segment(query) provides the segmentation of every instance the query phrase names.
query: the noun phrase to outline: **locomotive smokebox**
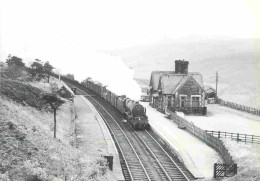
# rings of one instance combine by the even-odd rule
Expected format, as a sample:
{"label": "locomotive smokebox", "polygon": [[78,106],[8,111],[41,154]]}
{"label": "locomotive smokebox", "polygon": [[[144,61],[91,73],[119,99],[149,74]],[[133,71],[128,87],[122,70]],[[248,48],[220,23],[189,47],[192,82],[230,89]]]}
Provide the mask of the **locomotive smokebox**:
{"label": "locomotive smokebox", "polygon": [[175,60],[175,73],[178,74],[188,74],[188,66],[189,62],[184,60]]}

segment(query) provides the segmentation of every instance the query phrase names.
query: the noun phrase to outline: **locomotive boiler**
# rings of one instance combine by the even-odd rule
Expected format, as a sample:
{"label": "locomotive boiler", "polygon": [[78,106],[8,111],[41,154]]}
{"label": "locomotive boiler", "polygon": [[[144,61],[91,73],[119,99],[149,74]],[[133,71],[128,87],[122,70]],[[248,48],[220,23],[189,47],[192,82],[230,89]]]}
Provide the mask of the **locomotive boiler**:
{"label": "locomotive boiler", "polygon": [[146,110],[139,102],[128,99],[127,101],[126,99],[126,113],[125,111],[126,118],[135,129],[149,129],[148,119],[146,115]]}

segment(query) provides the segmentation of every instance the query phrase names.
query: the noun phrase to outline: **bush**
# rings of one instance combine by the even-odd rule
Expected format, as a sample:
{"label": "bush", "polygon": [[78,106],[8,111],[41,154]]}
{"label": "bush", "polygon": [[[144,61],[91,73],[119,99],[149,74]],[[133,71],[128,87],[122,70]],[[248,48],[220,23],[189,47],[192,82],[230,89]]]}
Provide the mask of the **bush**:
{"label": "bush", "polygon": [[41,95],[43,91],[30,85],[28,85],[22,82],[10,80],[1,80],[0,85],[1,88],[0,95],[3,95],[10,99],[19,103],[23,105],[28,105],[35,108],[40,109],[42,108],[42,104],[43,102],[41,98]]}

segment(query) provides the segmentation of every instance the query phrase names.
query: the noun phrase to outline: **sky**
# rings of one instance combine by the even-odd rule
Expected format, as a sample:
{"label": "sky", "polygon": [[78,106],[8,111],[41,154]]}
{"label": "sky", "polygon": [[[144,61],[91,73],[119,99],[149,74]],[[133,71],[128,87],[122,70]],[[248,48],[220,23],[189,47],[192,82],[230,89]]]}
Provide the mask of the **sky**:
{"label": "sky", "polygon": [[[106,65],[102,61],[113,61],[111,57],[106,58],[105,55],[98,55],[95,50],[113,49],[117,49],[146,44],[150,44],[154,42],[169,38],[180,38],[195,35],[206,37],[220,36],[238,38],[260,38],[260,15],[259,10],[260,4],[260,0],[150,0],[39,0],[0,0],[0,60],[4,61],[9,54],[15,55],[27,60],[38,58],[44,61],[48,61],[64,73],[73,73],[77,79],[81,80],[88,76],[96,76],[88,73],[91,69],[97,72],[99,67]],[[107,72],[103,72],[106,76],[112,72],[116,72],[116,67],[107,67]],[[128,74],[132,74],[131,69]]]}

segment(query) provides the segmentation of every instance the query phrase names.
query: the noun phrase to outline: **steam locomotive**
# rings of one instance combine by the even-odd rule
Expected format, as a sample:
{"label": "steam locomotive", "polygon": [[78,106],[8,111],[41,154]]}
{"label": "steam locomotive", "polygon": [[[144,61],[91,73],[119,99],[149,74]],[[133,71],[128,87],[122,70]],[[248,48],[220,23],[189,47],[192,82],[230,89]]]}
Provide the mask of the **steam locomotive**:
{"label": "steam locomotive", "polygon": [[134,129],[139,130],[149,129],[150,127],[149,123],[148,122],[148,118],[146,115],[146,108],[144,107],[137,101],[132,100],[124,95],[118,95],[114,93],[109,90],[105,86],[98,82],[96,82],[91,79],[87,79],[81,83],[88,88],[94,92],[99,96],[106,100],[121,113],[128,122],[132,125]]}

